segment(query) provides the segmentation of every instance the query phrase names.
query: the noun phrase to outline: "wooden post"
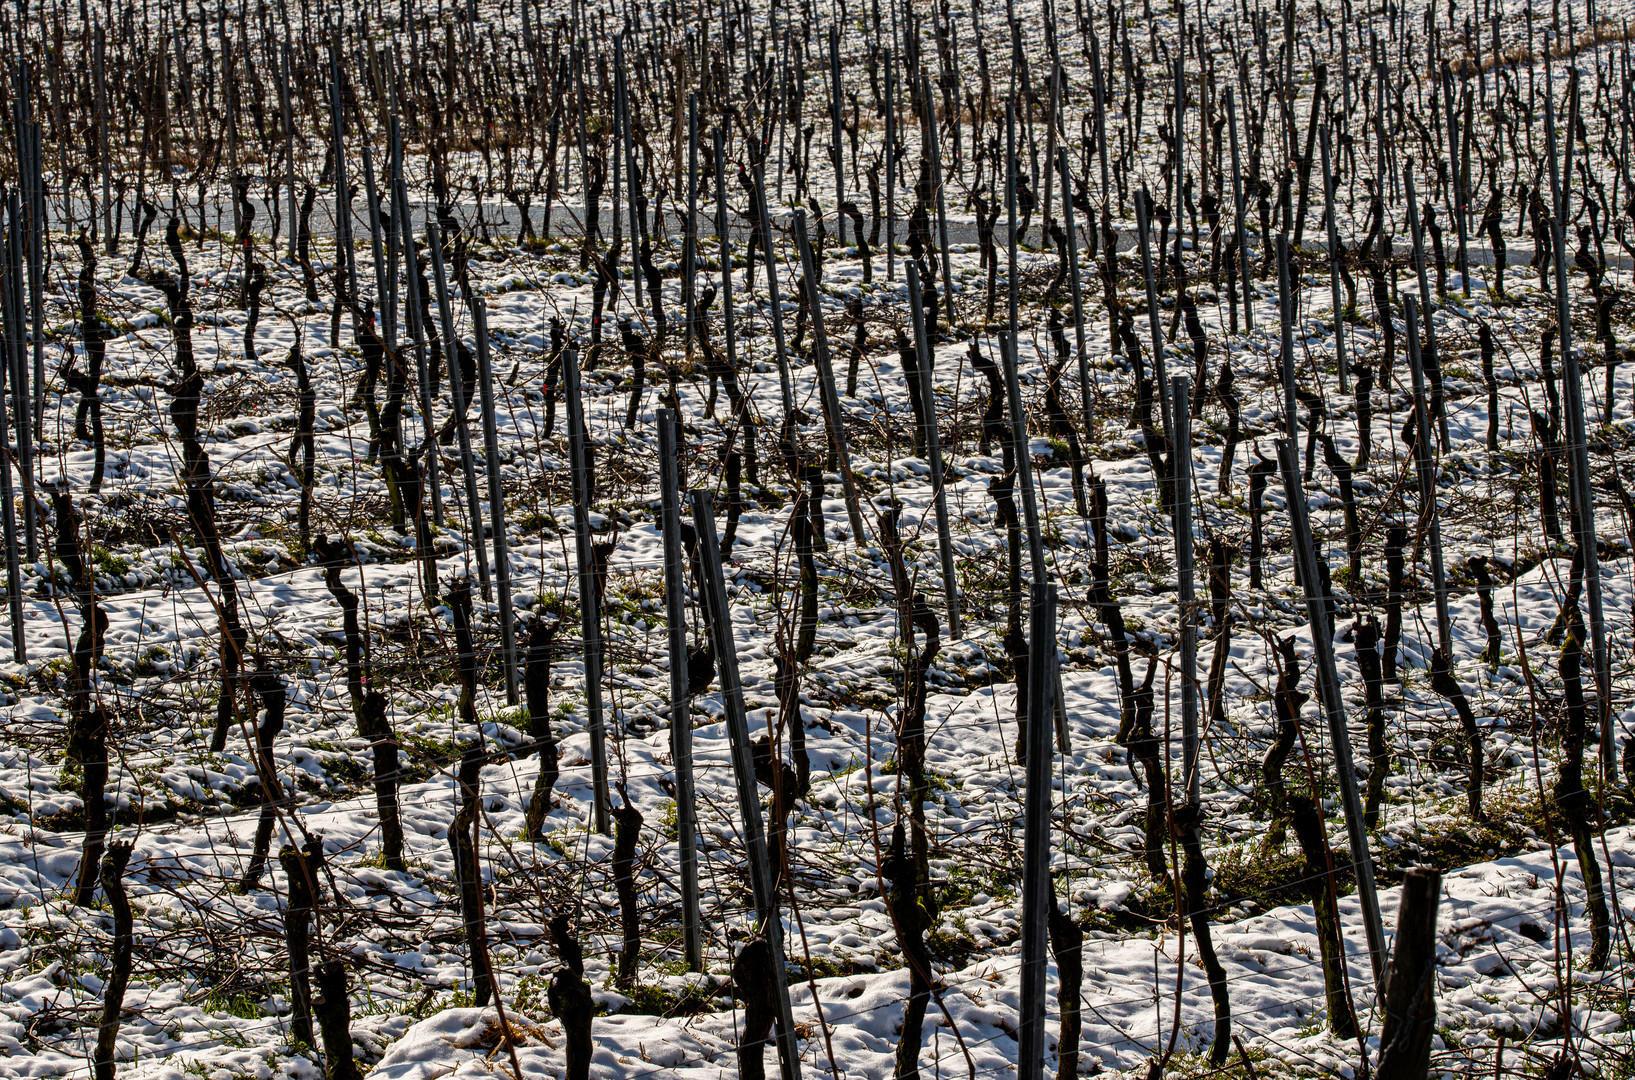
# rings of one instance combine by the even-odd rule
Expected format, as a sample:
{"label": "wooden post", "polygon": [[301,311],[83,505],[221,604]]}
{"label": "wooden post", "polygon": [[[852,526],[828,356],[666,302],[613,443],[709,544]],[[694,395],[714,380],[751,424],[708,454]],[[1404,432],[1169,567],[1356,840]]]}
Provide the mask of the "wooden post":
{"label": "wooden post", "polygon": [[[641,306],[643,275],[639,264],[641,227],[639,217],[638,202],[641,185],[635,167],[635,141],[632,137],[623,47],[624,33],[614,38],[615,85],[616,103],[624,136],[623,147],[627,180],[627,206],[631,252],[631,279],[633,303],[638,310]],[[621,210],[616,201],[613,211],[617,215]]]}
{"label": "wooden post", "polygon": [[1147,314],[1151,338],[1154,391],[1160,402],[1162,426],[1166,437],[1171,437],[1172,425],[1169,396],[1164,393],[1166,378],[1163,331],[1159,314],[1151,247],[1150,224],[1146,203],[1149,195],[1144,187],[1135,194],[1137,229],[1148,307]]}
{"label": "wooden post", "polygon": [[496,408],[486,314],[486,302],[473,296],[470,300],[480,384],[480,401],[483,417],[485,462],[502,647],[502,657],[506,678],[507,704],[518,704],[518,682],[515,635],[507,530],[497,437]]}
{"label": "wooden post", "polygon": [[[1104,206],[1109,205],[1111,184],[1107,148],[1106,119],[1106,87],[1105,74],[1102,67],[1099,42],[1092,31],[1086,35],[1090,44],[1090,60],[1094,93],[1096,139],[1100,166],[1102,202]],[[1068,191],[1064,188],[1064,199],[1069,198]]]}
{"label": "wooden post", "polygon": [[584,681],[592,765],[594,826],[599,833],[611,835],[608,792],[608,772],[601,683],[602,649],[600,618],[600,596],[595,569],[589,518],[591,487],[586,432],[576,349],[570,347],[563,352],[562,375],[566,399],[569,433],[577,575],[585,670]]}
{"label": "wooden post", "polygon": [[[623,249],[623,219],[624,161],[623,148],[629,137],[628,118],[623,106],[622,87],[624,75],[622,70],[615,73],[612,105],[611,144],[608,154],[612,180],[612,196],[610,206],[612,237],[605,254],[605,263],[612,295],[608,300],[608,310],[613,312],[622,294],[621,273],[619,268],[620,256]],[[640,276],[639,257],[639,240],[633,234],[631,266],[636,276]],[[598,200],[596,227],[600,236],[600,204]]]}
{"label": "wooden post", "polygon": [[[681,287],[685,318],[684,344],[686,353],[690,356],[694,347],[696,268],[698,244],[697,209],[698,183],[698,139],[697,96],[695,92],[688,95],[688,168],[687,213],[684,226],[681,266]],[[721,179],[718,174],[717,181],[719,185]]]}
{"label": "wooden post", "polygon": [[[1184,78],[1185,37],[1182,31],[1177,35],[1183,46],[1175,53],[1174,74],[1174,194],[1173,217],[1175,232],[1175,255],[1178,281],[1176,286],[1178,299],[1184,288],[1184,263],[1182,259],[1182,247],[1185,230],[1186,208],[1184,165],[1185,99]],[[1163,241],[1168,238],[1161,237],[1159,259],[1163,258]],[[1162,397],[1164,388],[1161,384],[1155,391]]]}
{"label": "wooden post", "polygon": [[[1045,238],[1042,246],[1048,251],[1050,244],[1050,225],[1054,222],[1053,211],[1053,179],[1056,171],[1051,167],[1057,158],[1058,136],[1058,118],[1061,107],[1061,85],[1064,75],[1059,63],[1053,63],[1050,70],[1048,106],[1046,117],[1046,164],[1042,207],[1041,230]],[[1064,185],[1062,193],[1064,203],[1070,200],[1070,193]]]}
{"label": "wooden post", "polygon": [[[108,113],[105,64],[106,38],[104,26],[97,25],[94,33],[93,56],[95,106],[97,120],[102,206],[102,226],[105,253],[110,257],[116,254],[117,242],[112,225],[110,188],[112,167],[108,146]],[[235,200],[234,205],[236,233],[237,204]]]}
{"label": "wooden post", "polygon": [[776,260],[773,249],[773,239],[766,196],[763,158],[755,163],[756,205],[763,242],[763,253],[767,276],[768,301],[774,335],[775,353],[778,369],[782,402],[785,417],[793,417],[797,412],[794,399],[778,285]]}
{"label": "wooden post", "polygon": [[1607,781],[1616,783],[1618,766],[1611,714],[1611,684],[1592,491],[1590,486],[1587,432],[1580,367],[1571,342],[1571,326],[1564,237],[1565,199],[1562,193],[1553,108],[1546,95],[1545,124],[1555,212],[1550,221],[1555,258],[1557,341],[1562,360],[1563,410],[1568,448],[1573,458],[1570,479],[1574,491],[1575,537],[1582,560],[1600,718],[1600,764]]}
{"label": "wooden post", "polygon": [[831,445],[839,461],[839,468],[845,501],[855,544],[862,545],[865,533],[856,481],[851,469],[848,444],[843,425],[843,415],[835,383],[822,312],[821,295],[816,278],[815,265],[807,235],[804,210],[796,210],[793,220],[796,244],[802,265],[802,280],[806,291],[814,338],[814,363],[818,371],[821,399]]}
{"label": "wooden post", "polygon": [[[773,110],[777,119],[779,145],[776,196],[782,201],[784,170],[787,157],[785,153],[789,115],[787,103],[789,99],[790,57],[792,30],[786,26],[783,30],[783,46],[780,63],[777,105]],[[764,151],[757,162],[757,175],[763,186],[760,201],[764,206]]]}
{"label": "wooden post", "polygon": [[1183,796],[1170,815],[1171,826],[1186,852],[1178,877],[1186,898],[1187,914],[1197,940],[1200,961],[1209,980],[1215,1012],[1216,1028],[1210,1060],[1216,1066],[1225,1061],[1232,1018],[1226,977],[1214,948],[1205,897],[1207,868],[1202,847],[1201,746],[1197,668],[1197,604],[1195,592],[1189,378],[1177,375],[1171,379],[1172,413],[1175,419],[1171,457],[1174,467],[1174,497],[1171,510],[1176,556],[1180,634],[1180,679],[1183,740],[1182,786]]}
{"label": "wooden post", "polygon": [[338,59],[331,54],[331,95],[332,141],[336,184],[334,237],[338,255],[345,271],[349,298],[355,299],[357,295],[357,283],[349,191],[344,148],[344,107]]}
{"label": "wooden post", "polygon": [[1020,1007],[1018,1022],[1018,1080],[1042,1080],[1045,1039],[1047,917],[1055,902],[1049,874],[1052,796],[1051,780],[1054,764],[1050,741],[1050,721],[1055,680],[1055,623],[1056,589],[1041,578],[1032,584],[1028,678],[1028,714],[1026,784],[1024,799],[1023,882]]}
{"label": "wooden post", "polygon": [[[25,370],[26,331],[23,307],[21,244],[22,221],[19,201],[14,191],[9,200],[9,226],[4,237],[4,257],[5,279],[0,284],[0,292],[3,296],[6,344],[4,360],[0,365],[0,393],[9,375],[14,400],[19,402],[24,419],[18,424],[17,443],[20,449],[26,439],[26,392],[20,373]],[[7,561],[8,585],[14,656],[19,664],[26,660],[24,619],[20,572],[22,553],[19,548],[15,506],[15,491],[10,462],[0,462],[0,520],[3,524]],[[0,403],[0,452],[11,445],[3,403]],[[24,520],[31,520],[26,493],[29,474],[19,467],[25,483]]]}
{"label": "wooden post", "polygon": [[[716,228],[720,249],[721,275],[721,300],[724,325],[724,338],[728,365],[736,374],[737,366],[735,323],[733,305],[732,274],[733,269],[729,235],[725,177],[725,131],[718,126],[714,133],[714,153],[717,203]],[[745,440],[753,439],[753,433],[746,428]]]}
{"label": "wooden post", "polygon": [[1171,378],[1172,412],[1177,424],[1171,433],[1174,494],[1171,510],[1177,569],[1182,722],[1183,732],[1183,778],[1186,803],[1194,807],[1201,803],[1200,750],[1197,683],[1197,612],[1196,608],[1192,516],[1189,377],[1178,375]]}
{"label": "wooden post", "polygon": [[1468,179],[1464,173],[1460,143],[1459,107],[1454,95],[1449,71],[1442,100],[1446,114],[1449,149],[1449,168],[1452,190],[1453,213],[1457,236],[1456,266],[1461,276],[1462,295],[1467,299],[1470,295],[1468,276],[1468,242],[1467,229]]}
{"label": "wooden post", "polygon": [[290,68],[290,46],[287,41],[280,54],[281,78],[278,82],[278,91],[283,133],[285,165],[284,171],[289,227],[287,231],[286,255],[289,262],[294,262],[297,255],[297,236],[298,204],[295,189],[295,173],[293,161],[293,123],[289,89],[293,83]]}
{"label": "wooden post", "polygon": [[[1429,283],[1421,220],[1419,215],[1412,167],[1404,167],[1404,183],[1408,201],[1413,263],[1416,271],[1425,321],[1423,327],[1422,355],[1433,373],[1439,371],[1434,328],[1430,320],[1433,303]],[[1441,404],[1439,381],[1432,389],[1438,396],[1432,401],[1437,410],[1432,418],[1444,451],[1450,446],[1445,410]]]}
{"label": "wooden post", "polygon": [[[1390,132],[1386,108],[1386,81],[1383,65],[1375,81],[1376,97],[1375,121],[1378,157],[1376,169],[1376,189],[1388,206],[1390,199],[1396,197],[1397,177],[1393,170],[1394,160],[1391,155]],[[1385,227],[1382,231],[1382,256],[1387,262],[1391,257],[1393,229]],[[1389,184],[1390,194],[1385,193]]]}
{"label": "wooden post", "polygon": [[895,155],[896,90],[895,73],[896,63],[894,54],[887,49],[884,62],[885,98],[885,122],[886,224],[887,281],[895,281],[894,221],[896,160]]}
{"label": "wooden post", "polygon": [[933,359],[925,323],[917,265],[910,259],[906,264],[911,316],[914,328],[919,389],[925,415],[925,440],[933,493],[944,595],[947,607],[950,639],[957,640],[963,636],[958,589],[948,514],[943,462],[938,431],[932,374]]}
{"label": "wooden post", "polygon": [[391,227],[387,229],[384,239],[386,250],[385,291],[380,298],[381,319],[384,339],[390,348],[395,348],[398,342],[399,314],[399,296],[398,277],[401,270],[402,255],[400,239],[401,224],[398,219],[397,192],[402,176],[401,118],[394,114],[390,117],[387,168],[387,189],[385,197],[391,207]]}
{"label": "wooden post", "polygon": [[1036,495],[1032,477],[1026,420],[1019,389],[1015,340],[1009,333],[1000,332],[1001,360],[1005,382],[1017,473],[1016,482],[1022,502],[1025,531],[1033,582],[1047,581],[1048,573],[1043,554]]}
{"label": "wooden post", "polygon": [[1242,284],[1245,322],[1244,326],[1245,334],[1253,330],[1253,302],[1244,224],[1246,205],[1243,191],[1237,115],[1233,102],[1233,88],[1228,84],[1223,93],[1223,108],[1228,117],[1231,157],[1232,161],[1235,231],[1240,269],[1239,277]]}
{"label": "wooden post", "polygon": [[831,25],[828,32],[830,81],[830,113],[832,146],[835,182],[836,226],[837,241],[841,246],[845,246],[845,215],[838,212],[838,207],[845,199],[844,169],[843,165],[844,155],[841,133],[841,114],[843,97],[840,83],[839,40],[838,27]]}
{"label": "wooden post", "polygon": [[[1081,394],[1081,406],[1087,439],[1095,439],[1095,424],[1091,396],[1091,380],[1088,362],[1075,222],[1067,149],[1061,146],[1058,150],[1058,161],[1061,180],[1062,202],[1067,250],[1070,291],[1074,320]],[[1090,248],[1094,254],[1094,243]]]}
{"label": "wooden post", "polygon": [[945,187],[940,154],[940,144],[928,76],[922,71],[922,99],[928,103],[925,114],[925,137],[930,159],[938,225],[943,298],[942,308],[950,328],[954,325],[950,259]]}
{"label": "wooden post", "polygon": [[1017,164],[1015,130],[1015,103],[1011,98],[1006,104],[1006,140],[1005,193],[1008,229],[1007,252],[1007,330],[1013,339],[1019,329],[1018,294],[1018,241],[1016,175]]}
{"label": "wooden post", "polygon": [[28,424],[19,430],[19,463],[23,478],[25,535],[28,559],[39,560],[39,502],[34,492],[36,471],[35,445],[44,441],[43,429],[46,381],[43,352],[45,333],[43,308],[46,270],[43,243],[49,224],[46,212],[45,191],[41,153],[41,124],[32,120],[28,125],[28,154],[29,202],[26,208],[28,227],[26,233],[27,245],[31,363],[20,366],[19,388],[26,387],[28,392],[22,396],[28,403]]}
{"label": "wooden post", "polygon": [[[429,219],[426,225],[439,313],[453,405],[452,417],[457,436],[464,482],[468,523],[467,550],[475,553],[481,591],[485,601],[491,599],[492,593],[483,534],[482,514],[478,496],[465,401],[464,379],[458,356],[458,341],[454,331],[449,289],[442,251],[442,237],[436,225]],[[437,453],[434,445],[429,449],[432,456]]]}
{"label": "wooden post", "polygon": [[[10,221],[7,275],[11,291],[11,314],[16,328],[13,334],[13,353],[10,357],[15,430],[17,470],[21,480],[25,555],[29,562],[37,561],[39,553],[36,526],[36,506],[33,487],[34,470],[28,348],[30,340],[38,341],[39,320],[30,318],[29,298],[25,290],[25,278],[32,285],[33,272],[29,256],[31,241],[28,203],[32,198],[29,170],[23,162],[22,199],[15,190],[10,196]],[[26,144],[26,133],[18,136]]]}
{"label": "wooden post", "polygon": [[[15,490],[10,461],[0,461],[0,525],[3,529],[6,559],[7,591],[14,660],[20,664],[26,662],[26,641],[15,506]],[[5,340],[4,356],[0,360],[0,394],[3,394],[8,373],[15,375],[22,350],[22,324],[17,295],[17,263],[11,256],[15,249],[15,235],[18,228],[17,200],[14,194],[10,200],[10,228],[6,237],[10,250],[5,251],[5,280],[0,282],[0,300],[4,307],[3,317]],[[0,400],[0,454],[11,444],[5,410]],[[21,391],[14,384],[12,393],[17,397]]]}
{"label": "wooden post", "polygon": [[1276,444],[1301,580],[1306,583],[1305,598],[1314,655],[1319,698],[1328,725],[1351,850],[1351,854],[1376,988],[1386,985],[1386,949],[1363,810],[1358,790],[1340,685],[1335,665],[1326,601],[1319,585],[1318,567],[1309,525],[1305,493],[1301,481],[1296,440],[1279,438]]}
{"label": "wooden post", "polygon": [[1404,168],[1404,182],[1408,204],[1411,247],[1411,259],[1419,287],[1422,302],[1428,315],[1433,303],[1428,276],[1426,255],[1413,171],[1411,165]]}
{"label": "wooden post", "polygon": [[1339,267],[1340,249],[1333,195],[1333,181],[1329,127],[1325,124],[1319,127],[1320,152],[1324,198],[1324,211],[1327,224],[1331,287],[1331,302],[1334,313],[1335,354],[1337,363],[1339,392],[1343,395],[1350,392],[1349,375],[1345,354],[1344,331],[1344,313],[1341,301],[1341,288]]}
{"label": "wooden post", "polygon": [[689,971],[703,971],[697,855],[697,829],[691,731],[685,600],[686,568],[681,534],[679,469],[680,429],[675,412],[662,408],[657,414],[661,492],[661,527],[664,561],[669,670],[671,743],[675,781],[684,949]]}
{"label": "wooden post", "polygon": [[1421,498],[1420,524],[1426,533],[1431,563],[1437,624],[1438,646],[1447,662],[1452,663],[1451,620],[1442,549],[1436,489],[1436,467],[1432,454],[1428,403],[1419,339],[1418,305],[1412,296],[1403,296],[1406,327],[1407,349],[1414,393],[1415,459]]}
{"label": "wooden post", "polygon": [[[388,366],[393,363],[392,352],[396,346],[395,319],[389,322],[386,317],[387,279],[388,271],[385,258],[378,188],[370,148],[366,138],[361,145],[361,161],[365,184],[365,191],[375,289],[376,312],[380,335],[386,346]],[[388,381],[392,372],[387,368]]]}
{"label": "wooden post", "polygon": [[1436,926],[1441,890],[1439,869],[1417,867],[1406,870],[1399,906],[1396,936],[1389,979],[1385,984],[1384,1011],[1380,1035],[1380,1056],[1375,1072],[1376,1080],[1422,1080],[1427,1074],[1436,1015],[1435,990],[1437,939]]}
{"label": "wooden post", "polygon": [[420,406],[426,443],[425,483],[431,494],[434,524],[442,528],[444,521],[439,466],[429,376],[425,355],[425,336],[421,321],[422,302],[419,292],[418,261],[411,224],[407,191],[401,168],[401,145],[397,154],[393,217],[401,246],[405,285],[405,326],[413,346],[418,375]]}
{"label": "wooden post", "polygon": [[1299,431],[1296,371],[1293,336],[1293,312],[1289,260],[1289,247],[1287,234],[1281,232],[1276,238],[1280,319],[1280,375],[1283,388],[1285,435],[1291,441],[1297,441]]}
{"label": "wooden post", "polygon": [[785,971],[783,931],[766,840],[742,690],[714,518],[712,494],[707,488],[692,491],[692,510],[700,569],[700,593],[714,646],[726,724],[730,740],[733,769],[757,915],[771,951],[777,1010],[777,1042],[784,1080],[800,1080],[801,1070]]}

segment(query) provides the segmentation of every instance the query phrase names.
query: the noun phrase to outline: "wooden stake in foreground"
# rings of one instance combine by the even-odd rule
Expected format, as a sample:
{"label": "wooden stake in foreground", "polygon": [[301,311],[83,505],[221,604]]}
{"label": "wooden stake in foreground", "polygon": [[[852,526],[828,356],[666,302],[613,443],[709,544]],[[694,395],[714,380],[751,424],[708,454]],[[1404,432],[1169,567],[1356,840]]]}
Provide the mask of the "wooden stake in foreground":
{"label": "wooden stake in foreground", "polygon": [[801,1080],[800,1059],[787,986],[783,932],[769,856],[744,703],[715,524],[712,493],[706,488],[692,492],[692,510],[700,567],[700,594],[714,645],[725,719],[730,739],[733,770],[758,922],[770,949],[777,1010],[776,1037],[783,1080]]}
{"label": "wooden stake in foreground", "polygon": [[1055,904],[1049,877],[1050,851],[1051,777],[1054,765],[1050,742],[1050,722],[1055,681],[1055,628],[1056,588],[1039,579],[1032,584],[1028,681],[1028,749],[1024,811],[1021,995],[1018,1038],[1018,1080],[1042,1080],[1045,1048],[1045,1012],[1047,916]]}
{"label": "wooden stake in foreground", "polygon": [[1436,1015],[1435,996],[1436,925],[1440,896],[1440,870],[1417,866],[1406,871],[1399,907],[1397,930],[1389,980],[1385,983],[1384,1012],[1380,1035],[1380,1057],[1375,1074],[1376,1080],[1419,1080],[1426,1076]]}
{"label": "wooden stake in foreground", "polygon": [[1296,440],[1278,439],[1276,445],[1301,580],[1306,583],[1305,599],[1313,647],[1320,703],[1328,725],[1349,839],[1354,870],[1376,988],[1386,986],[1386,947],[1361,799],[1358,791],[1350,741],[1329,628],[1326,600],[1316,583],[1320,581],[1300,473]]}

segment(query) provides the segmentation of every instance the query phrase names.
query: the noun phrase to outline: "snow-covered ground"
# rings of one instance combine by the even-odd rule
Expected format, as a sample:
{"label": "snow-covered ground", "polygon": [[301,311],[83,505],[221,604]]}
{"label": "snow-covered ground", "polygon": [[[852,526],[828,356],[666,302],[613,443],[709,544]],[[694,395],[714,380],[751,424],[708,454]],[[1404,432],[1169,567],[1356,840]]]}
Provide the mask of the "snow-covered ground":
{"label": "snow-covered ground", "polygon": [[[395,532],[357,389],[363,363],[350,318],[304,296],[300,269],[260,236],[269,281],[254,342],[246,343],[237,253],[211,237],[186,242],[205,392],[201,424],[254,664],[281,676],[290,698],[272,759],[286,791],[272,846],[321,836],[329,870],[313,952],[348,963],[355,1051],[376,1078],[418,1080],[511,1071],[496,1010],[476,1009],[447,834],[459,802],[453,766],[478,731],[460,721],[450,609],[423,590],[412,537]],[[472,407],[478,490],[497,469],[505,494],[514,603],[526,626],[563,613],[550,695],[563,768],[543,844],[524,839],[538,756],[510,754],[481,772],[481,851],[489,939],[516,1059],[526,1075],[562,1075],[564,1034],[547,1006],[553,916],[576,919],[597,1004],[595,1076],[715,1078],[737,1073],[731,958],[755,923],[719,686],[692,699],[706,971],[688,974],[682,951],[654,412],[667,375],[650,361],[634,427],[624,427],[631,365],[614,349],[583,380],[601,487],[592,525],[613,548],[605,608],[610,776],[645,819],[636,857],[643,951],[633,983],[614,979],[621,943],[610,839],[595,832],[564,406],[548,431],[544,391],[553,317],[583,346],[594,296],[573,239],[471,246],[470,293],[485,299],[494,358],[498,460],[486,461]],[[1436,615],[1424,588],[1405,609],[1398,682],[1386,687],[1391,776],[1374,846],[1389,934],[1402,868],[1423,861],[1443,868],[1435,1068],[1467,1075],[1543,1070],[1565,1048],[1605,1076],[1629,1068],[1627,918],[1635,916],[1635,830],[1611,826],[1597,843],[1615,919],[1612,967],[1589,971],[1583,882],[1569,843],[1547,818],[1563,714],[1555,646],[1545,641],[1566,594],[1572,548],[1543,534],[1530,412],[1548,407],[1538,344],[1555,311],[1535,272],[1513,266],[1501,299],[1474,257],[1469,298],[1456,272],[1434,314],[1451,441],[1437,473],[1457,678],[1486,738],[1488,822],[1466,814],[1457,715],[1429,684]],[[114,323],[102,387],[108,479],[91,497],[92,447],[73,438],[77,394],[51,383],[39,475],[66,480],[82,513],[107,633],[94,693],[111,715],[109,804],[116,835],[136,844],[126,878],[136,916],[135,971],[118,1037],[120,1076],[315,1077],[316,1053],[293,1042],[283,924],[287,887],[276,859],[257,890],[237,891],[261,812],[250,708],[220,753],[207,749],[218,689],[218,588],[187,518],[169,392],[175,356],[162,292],[129,274],[130,237],[96,267],[97,308]],[[901,217],[896,279],[833,246],[823,262],[824,318],[842,381],[860,309],[865,333],[856,393],[841,399],[868,529],[854,537],[834,474],[827,481],[816,652],[798,676],[813,785],[790,819],[796,903],[783,912],[803,1069],[853,1079],[892,1075],[909,978],[881,889],[880,857],[903,808],[895,732],[904,706],[903,647],[877,513],[900,501],[907,573],[937,608],[942,587],[927,462],[912,455],[913,412],[893,332],[909,327]],[[926,680],[936,998],[924,1025],[921,1075],[1005,1076],[1017,1063],[1022,770],[1015,760],[1016,692],[1004,644],[1006,540],[989,487],[1005,466],[979,443],[986,384],[969,353],[998,357],[997,325],[982,325],[987,272],[972,241],[949,255],[962,335],[936,344],[934,380],[966,633],[944,645]],[[1090,587],[1096,537],[1077,512],[1066,448],[1046,435],[1044,363],[1055,356],[1040,298],[1059,264],[1033,231],[1018,260],[1024,294],[1018,354],[1049,567],[1061,594],[1058,639],[1069,748],[1054,759],[1052,871],[1058,898],[1086,931],[1081,1069],[1139,1070],[1174,1046],[1171,1070],[1202,1072],[1215,1015],[1193,943],[1141,859],[1147,797],[1118,734],[1120,686]],[[1275,735],[1276,640],[1292,635],[1314,700],[1310,634],[1294,577],[1282,486],[1267,487],[1264,588],[1251,589],[1243,556],[1231,569],[1234,624],[1220,720],[1205,726],[1202,785],[1215,943],[1227,972],[1244,1073],[1360,1076],[1363,1052],[1377,1060],[1380,1013],[1355,893],[1339,899],[1363,1043],[1329,1034],[1313,921],[1293,840],[1271,846],[1259,765]],[[78,767],[64,760],[72,640],[81,630],[45,517],[40,560],[24,567],[27,664],[0,664],[0,1076],[89,1076],[111,943],[109,911],[70,904],[85,822]],[[1157,656],[1155,727],[1180,771],[1175,545],[1143,448],[1129,363],[1112,355],[1098,260],[1080,246],[1095,432],[1078,431],[1108,497],[1112,588],[1140,657]],[[760,421],[759,460],[725,573],[752,737],[775,725],[777,633],[798,611],[789,480],[774,442],[783,418],[763,264],[749,290],[739,245],[732,290],[741,380]],[[1249,550],[1248,469],[1282,429],[1276,277],[1256,280],[1254,331],[1233,335],[1202,250],[1188,261],[1212,378],[1230,357],[1245,430],[1226,484],[1220,478],[1227,412],[1212,394],[1192,430],[1201,596],[1209,539]],[[1319,452],[1305,495],[1342,610],[1336,650],[1359,761],[1366,759],[1352,615],[1378,608],[1386,524],[1418,513],[1414,460],[1398,436],[1413,407],[1398,307],[1394,376],[1373,391],[1372,463],[1355,478],[1362,507],[1364,582],[1347,576],[1340,486]],[[386,691],[407,774],[402,800],[408,870],[383,868],[368,741],[348,699],[340,610],[294,528],[299,486],[288,453],[299,404],[287,353],[300,345],[317,397],[313,532],[344,536],[358,557],[341,579],[360,598],[372,687]],[[1635,426],[1635,364],[1615,367],[1610,411],[1598,362],[1585,375],[1618,738],[1635,734],[1627,704],[1635,639],[1634,521],[1611,485]],[[1302,387],[1326,399],[1325,429],[1349,461],[1361,448],[1355,401],[1339,389],[1320,201],[1313,200],[1299,267],[1294,339]],[[717,489],[733,419],[681,342],[680,246],[674,234],[661,247],[688,484]],[[481,737],[502,750],[528,742],[500,675],[498,605],[478,597]],[[46,311],[48,367],[78,355],[77,250],[67,234],[53,236]],[[1333,849],[1346,849],[1326,729],[1312,700],[1288,774],[1321,794]],[[441,579],[476,573],[458,452],[442,448]],[[810,327],[790,360],[803,449],[825,447]],[[1347,245],[1365,233],[1373,147],[1360,132],[1336,216]],[[1090,105],[1076,29],[1059,1],[1069,134]],[[1383,336],[1364,276],[1344,337],[1351,357],[1377,366]],[[1162,186],[1156,77],[1128,184]],[[1503,654],[1491,665],[1469,562],[1488,558]],[[1572,270],[1575,338],[1587,365],[1603,356],[1584,275]],[[1496,342],[1499,448],[1488,450],[1489,405],[1476,348],[1480,323]],[[1149,345],[1138,259],[1124,252],[1118,289]],[[781,238],[778,280],[792,342],[798,259]],[[1036,80],[1046,64],[1040,6],[1019,4]],[[996,11],[983,15],[999,91],[1009,43]],[[652,313],[622,292],[610,309],[649,339]],[[1099,204],[1099,166],[1075,136],[1068,152]],[[864,83],[862,33],[843,35],[848,82]],[[814,145],[813,197],[832,212],[830,166]],[[969,169],[949,184],[952,217],[968,224]],[[1617,44],[1576,57],[1585,78],[1618,61]],[[456,334],[471,343],[470,296],[452,284]],[[1168,370],[1191,373],[1191,345],[1177,328]],[[1068,414],[1081,416],[1076,360],[1062,378]],[[1507,48],[1526,38],[1517,4],[1500,21]],[[1501,182],[1537,180],[1514,155],[1498,162]],[[1056,1060],[1055,966],[1051,966],[1047,1068]],[[425,199],[426,159],[411,147],[413,199]],[[1617,188],[1592,116],[1595,173]],[[1611,821],[1628,819],[1628,798],[1599,790]],[[1114,228],[1133,235],[1133,205],[1115,196]],[[475,184],[482,162],[459,153],[450,169]],[[1302,5],[1319,58],[1333,37]],[[1410,551],[1410,578],[1429,581],[1429,553]],[[1608,237],[1609,284],[1631,286]],[[366,241],[356,253],[365,295],[374,287]],[[157,233],[146,264],[176,269]],[[1415,273],[1400,266],[1396,288],[1417,298]],[[1158,39],[1175,30],[1168,11],[1149,22]],[[1006,293],[1002,218],[998,312]],[[822,123],[819,79],[807,122]],[[425,430],[412,401],[404,432]]]}

